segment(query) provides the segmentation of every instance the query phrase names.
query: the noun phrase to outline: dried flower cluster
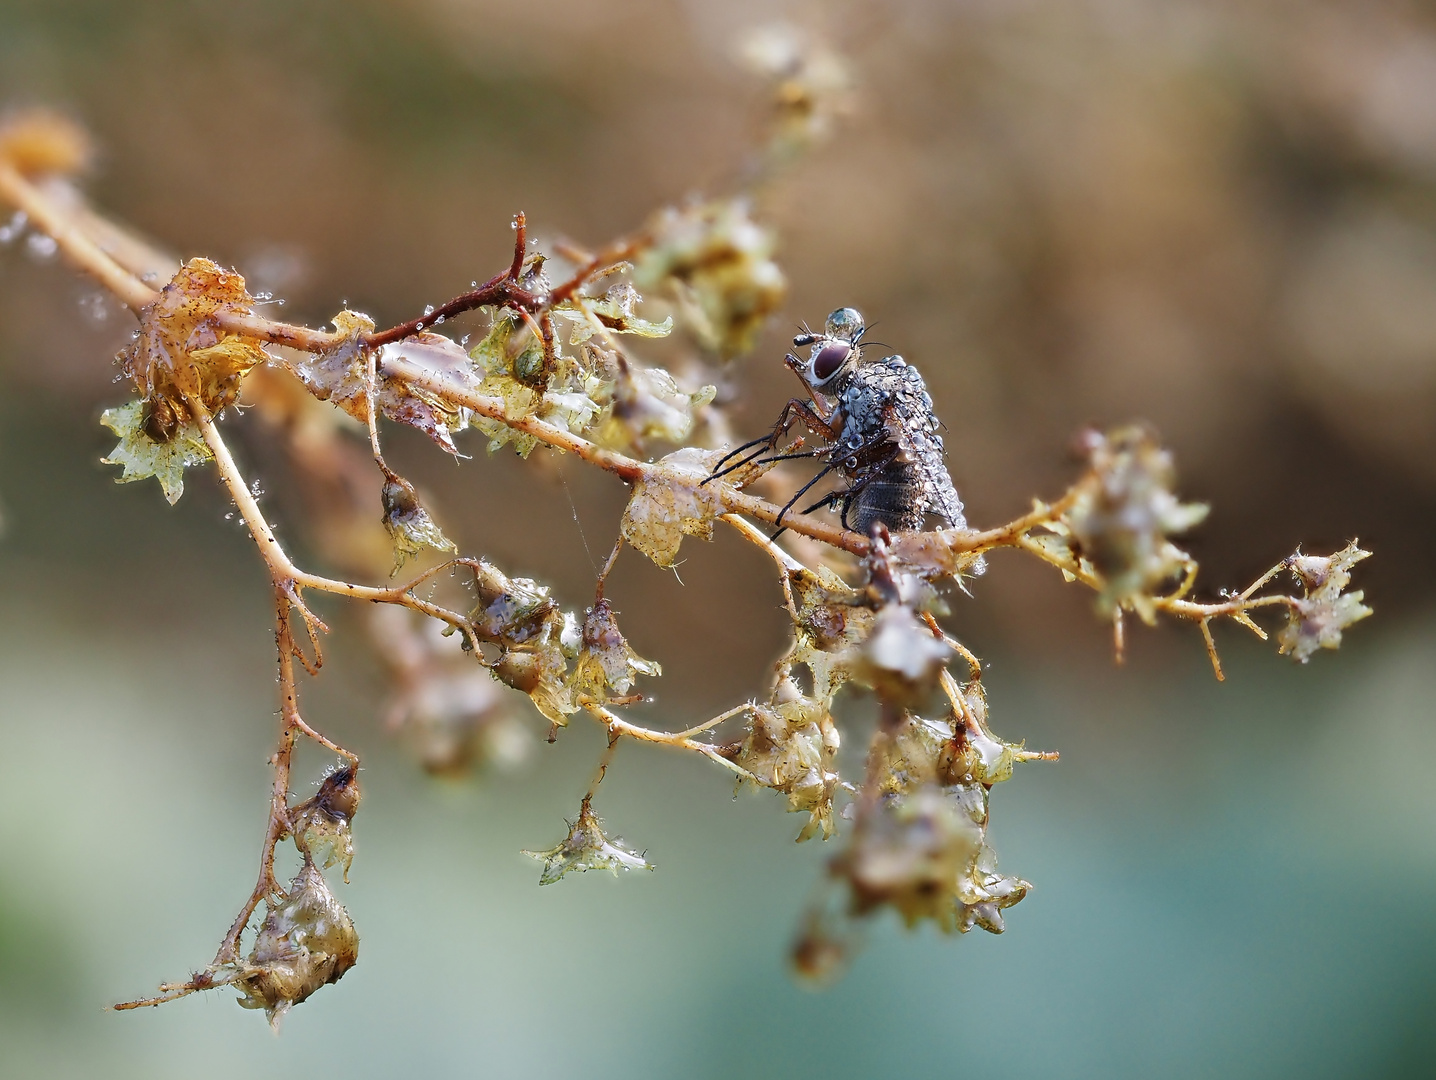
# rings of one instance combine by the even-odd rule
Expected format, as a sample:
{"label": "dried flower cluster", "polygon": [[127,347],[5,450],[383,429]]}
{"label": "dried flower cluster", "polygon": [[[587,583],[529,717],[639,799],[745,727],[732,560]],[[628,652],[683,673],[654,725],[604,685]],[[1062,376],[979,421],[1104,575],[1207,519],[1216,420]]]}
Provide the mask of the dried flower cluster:
{"label": "dried flower cluster", "polygon": [[[988,551],[1023,550],[1092,590],[1120,645],[1125,612],[1149,623],[1164,615],[1196,622],[1217,665],[1210,623],[1227,617],[1265,637],[1252,615],[1273,607],[1287,614],[1279,649],[1304,662],[1370,611],[1349,587],[1352,566],[1367,555],[1353,544],[1329,558],[1295,554],[1241,592],[1204,603],[1191,599],[1198,567],[1170,538],[1199,523],[1206,510],[1176,497],[1171,456],[1140,426],[1086,438],[1087,466],[1065,494],[996,529],[970,530],[957,514],[943,530],[849,532],[830,516],[794,514],[756,493],[789,494],[767,458],[714,477],[728,439],[705,372],[747,352],[786,292],[771,231],[756,222],[744,194],[663,210],[639,233],[597,251],[533,252],[519,214],[511,265],[441,306],[385,331],[360,312],[339,311],[330,332],[261,317],[242,277],[203,258],[176,267],[158,292],[147,285],[133,250],[108,251],[71,211],[48,194],[85,155],[63,150],[80,136],[51,117],[22,117],[0,132],[0,196],[136,313],[138,333],[117,359],[134,395],[103,418],[121,441],[107,460],[123,467],[122,481],[155,476],[171,503],[182,495],[184,469],[211,463],[249,529],[272,580],[282,712],[260,877],[209,967],[125,1009],[227,984],[274,1022],[357,960],[357,931],[322,874],[353,863],[358,760],[302,718],[295,666],[319,673],[326,627],[305,604],[310,590],[366,601],[368,636],[394,687],[386,716],[436,772],[521,753],[536,714],[551,740],[578,714],[604,728],[608,746],[564,840],[539,852],[542,885],[586,869],[652,869],[646,855],[608,834],[593,805],[616,750],[627,738],[698,754],[731,773],[737,785],[772,790],[803,820],[796,838],[829,840],[837,849],[793,951],[797,970],[820,980],[841,970],[868,918],[890,907],[909,925],[929,920],[946,931],[1004,931],[1004,910],[1025,899],[1029,882],[1000,871],[988,832],[991,792],[1022,761],[1055,759],[992,734],[978,659],[939,622]],[[663,566],[674,566],[685,537],[708,538],[722,525],[771,557],[792,637],[764,692],[684,731],[648,729],[622,715],[662,669],[628,645],[603,585],[625,545]],[[453,455],[474,427],[491,451],[569,453],[632,486],[615,545],[586,610],[564,609],[547,586],[458,551],[416,489],[384,460],[382,423],[411,425]],[[301,570],[280,545],[226,444],[219,413],[242,399],[273,429],[312,508],[311,535],[341,578]],[[839,113],[846,80],[835,56],[770,40],[755,42],[749,55],[776,80],[774,125],[759,178],[823,133]],[[871,702],[876,721],[859,776],[842,775],[836,703],[845,696]],[[340,761],[309,800],[291,801],[291,755],[300,737],[327,747]],[[685,334],[692,359],[676,374],[643,359],[643,340]],[[287,888],[275,880],[275,849],[290,839],[302,866]],[[484,327],[472,345],[446,335],[444,323],[474,311]],[[428,567],[404,584],[372,584],[416,558]],[[1262,591],[1283,568],[1298,580],[1301,596]],[[758,525],[780,522],[802,545],[780,545]],[[827,546],[826,566],[808,556],[815,541]]]}

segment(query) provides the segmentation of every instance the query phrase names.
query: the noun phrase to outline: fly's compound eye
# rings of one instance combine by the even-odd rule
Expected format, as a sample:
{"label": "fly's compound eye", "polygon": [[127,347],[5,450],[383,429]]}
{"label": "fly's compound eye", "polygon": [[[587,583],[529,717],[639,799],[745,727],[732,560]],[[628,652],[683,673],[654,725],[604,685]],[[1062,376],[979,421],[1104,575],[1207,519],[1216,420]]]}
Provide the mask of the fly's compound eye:
{"label": "fly's compound eye", "polygon": [[812,369],[815,381],[819,383],[825,383],[837,373],[851,353],[851,346],[842,342],[829,342],[821,347],[813,358]]}

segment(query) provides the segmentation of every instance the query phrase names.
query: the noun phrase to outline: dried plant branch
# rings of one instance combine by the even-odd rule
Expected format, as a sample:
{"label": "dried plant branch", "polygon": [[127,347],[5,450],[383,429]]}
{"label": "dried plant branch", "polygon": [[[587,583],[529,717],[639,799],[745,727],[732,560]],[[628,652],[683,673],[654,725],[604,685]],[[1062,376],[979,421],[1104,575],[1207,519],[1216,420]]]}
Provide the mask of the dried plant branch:
{"label": "dried plant branch", "polygon": [[[747,786],[784,795],[789,810],[807,815],[798,840],[847,834],[793,955],[800,973],[828,977],[852,948],[854,922],[883,907],[955,931],[1004,929],[1001,912],[1024,898],[1028,883],[999,873],[987,838],[990,792],[1022,762],[1058,759],[993,734],[979,657],[942,627],[943,590],[966,589],[990,552],[1009,547],[1048,564],[1092,592],[1120,660],[1128,612],[1150,624],[1163,614],[1197,623],[1218,680],[1223,677],[1210,624],[1227,618],[1266,638],[1252,614],[1280,608],[1279,650],[1303,662],[1371,612],[1349,587],[1351,568],[1368,555],[1353,543],[1331,556],[1291,555],[1239,593],[1196,602],[1197,562],[1171,540],[1201,520],[1207,508],[1177,500],[1170,457],[1143,427],[1086,435],[1087,466],[1067,491],[994,529],[969,529],[945,466],[930,401],[915,370],[895,356],[862,368],[862,317],[846,307],[830,315],[824,335],[803,333],[810,360],[788,359],[812,398],[788,404],[771,434],[725,457],[714,387],[689,387],[631,353],[625,336],[664,337],[675,321],[648,319],[636,286],[664,291],[695,341],[718,358],[742,354],[784,293],[769,239],[738,198],[669,209],[596,254],[562,248],[575,270],[551,288],[520,212],[509,264],[493,277],[417,317],[380,331],[359,312],[340,311],[330,332],[261,317],[238,274],[203,259],[191,260],[159,291],[142,279],[134,245],[121,251],[106,220],[35,178],[65,168],[56,156],[16,154],[16,140],[0,131],[0,200],[18,206],[77,265],[135,311],[141,331],[119,359],[137,397],[103,418],[122,440],[108,461],[125,467],[122,479],[157,478],[171,502],[180,497],[184,468],[212,460],[268,570],[274,602],[281,721],[258,878],[207,969],[120,1009],[156,1004],[226,984],[273,1021],[355,963],[358,935],[320,871],[354,856],[349,825],[358,803],[357,757],[309,724],[298,709],[295,663],[317,676],[329,627],[308,607],[306,589],[368,602],[400,623],[371,621],[374,644],[411,699],[396,715],[420,712],[425,679],[465,689],[486,710],[497,685],[519,692],[548,723],[549,741],[580,711],[602,726],[608,739],[567,836],[555,847],[529,853],[544,862],[540,885],[589,869],[652,869],[646,855],[607,835],[592,803],[624,738],[705,756]],[[472,557],[446,558],[400,585],[370,585],[388,554],[329,554],[351,580],[303,571],[285,551],[221,433],[219,417],[244,391],[276,425],[334,406],[364,427],[368,448],[332,433],[322,447],[289,439],[299,474],[332,485],[336,466],[370,478],[369,457],[382,475],[383,524],[397,567],[423,550],[456,552],[412,486],[385,462],[380,418],[413,426],[455,455],[454,435],[471,426],[525,456],[540,444],[613,474],[633,489],[589,609],[564,612],[545,587]],[[771,558],[792,635],[765,694],[677,732],[644,727],[616,711],[644,699],[634,685],[661,672],[627,643],[605,592],[609,573],[624,546],[674,567],[684,536],[709,537],[720,520]],[[802,457],[823,467],[798,495],[831,472],[844,484],[801,513],[747,491],[778,463]],[[844,692],[872,696],[878,717],[858,784],[841,776],[835,700]],[[824,82],[798,58],[784,73],[785,130],[769,149],[780,158],[812,133],[800,119],[820,114]],[[313,797],[291,806],[293,750],[303,736],[341,759]],[[328,511],[330,536],[379,531],[369,502],[343,489]],[[467,311],[482,311],[489,328],[471,350],[433,329]],[[839,370],[864,371],[868,428],[852,419],[858,400],[822,390]],[[780,546],[757,522],[827,546],[839,571]],[[467,613],[417,596],[449,574],[475,601]],[[275,876],[276,849],[292,838],[303,867],[287,888]],[[261,904],[266,912],[247,955],[242,942]],[[1285,570],[1300,590],[1264,591]],[[742,723],[741,737],[714,742],[726,722]],[[444,636],[428,641],[415,626],[441,624]],[[844,527],[856,499],[862,532]],[[836,524],[812,512],[839,506]],[[679,447],[655,460],[653,442]],[[278,359],[267,345],[297,350]],[[809,435],[787,434],[800,418]]]}

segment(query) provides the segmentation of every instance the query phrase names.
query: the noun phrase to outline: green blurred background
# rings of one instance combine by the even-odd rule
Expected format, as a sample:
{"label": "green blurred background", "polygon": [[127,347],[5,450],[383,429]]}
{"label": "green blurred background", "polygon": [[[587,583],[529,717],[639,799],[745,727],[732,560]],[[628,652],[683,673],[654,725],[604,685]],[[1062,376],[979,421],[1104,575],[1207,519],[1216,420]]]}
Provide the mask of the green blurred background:
{"label": "green blurred background", "polygon": [[[232,4],[0,1],[0,105],[58,105],[90,127],[102,154],[88,187],[99,204],[179,254],[216,257],[288,299],[284,317],[322,322],[346,300],[384,324],[408,317],[505,264],[511,212],[523,208],[538,234],[597,246],[687,193],[728,190],[760,126],[765,89],[733,60],[743,33],[778,16],[844,53],[853,73],[851,116],[763,198],[793,288],[784,316],[738,370],[740,429],[757,432],[789,393],[776,360],[793,323],[853,303],[924,373],[947,424],[954,473],[976,523],[996,522],[1068,477],[1067,440],[1081,424],[1148,418],[1176,451],[1186,493],[1215,505],[1193,545],[1211,585],[1243,583],[1300,542],[1325,552],[1356,535],[1377,554],[1357,572],[1378,615],[1303,670],[1233,632],[1221,637],[1229,681],[1215,684],[1191,628],[1139,631],[1120,671],[1085,595],[1001,554],[951,623],[986,660],[994,729],[1063,754],[995,790],[991,834],[1005,869],[1037,884],[1001,937],[944,938],[879,922],[845,982],[819,995],[795,987],[782,958],[826,851],[802,845],[775,795],[740,796],[713,767],[640,747],[624,748],[603,785],[600,812],[660,867],[652,876],[585,875],[542,890],[522,849],[558,841],[602,742],[580,723],[515,769],[437,783],[380,729],[382,684],[358,632],[338,607],[326,676],[304,689],[308,717],[364,756],[366,795],[352,884],[339,890],[364,938],[360,966],[290,1015],[280,1039],[222,992],[131,1015],[103,1009],[204,963],[254,874],[273,730],[272,638],[262,569],[212,481],[197,473],[174,510],[151,484],[115,487],[97,412],[125,396],[108,361],[133,324],[87,283],[19,243],[0,251],[0,1067],[5,1076],[490,1076],[1436,1076],[1436,762],[1432,531],[1436,486],[1436,22],[1429,4],[1108,0],[859,4],[418,0]],[[684,584],[635,558],[621,560],[610,588],[636,649],[665,664],[652,719],[676,727],[756,693],[784,635],[770,572],[730,537],[685,547]],[[623,504],[619,486],[574,465],[539,473],[506,456],[454,464],[400,431],[390,445],[464,549],[553,584],[565,604],[582,606]],[[302,511],[260,426],[239,421],[236,438],[284,531],[303,552]]]}

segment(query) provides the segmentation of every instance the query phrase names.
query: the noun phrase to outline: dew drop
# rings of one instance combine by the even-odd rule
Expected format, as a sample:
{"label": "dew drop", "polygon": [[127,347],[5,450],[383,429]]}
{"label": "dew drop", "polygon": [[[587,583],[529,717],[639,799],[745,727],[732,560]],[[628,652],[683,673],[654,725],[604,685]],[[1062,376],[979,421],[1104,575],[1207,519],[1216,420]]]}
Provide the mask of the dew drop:
{"label": "dew drop", "polygon": [[83,314],[94,323],[101,323],[107,321],[110,312],[106,302],[105,294],[98,292],[92,292],[80,298],[79,305]]}
{"label": "dew drop", "polygon": [[26,250],[29,255],[38,260],[45,261],[53,258],[58,250],[58,243],[53,237],[42,233],[30,233],[26,239]]}
{"label": "dew drop", "polygon": [[426,305],[423,314],[427,316],[433,313],[434,309],[434,305]]}
{"label": "dew drop", "polygon": [[9,245],[23,233],[28,223],[28,216],[23,210],[17,210],[5,225],[0,227],[0,245]]}

